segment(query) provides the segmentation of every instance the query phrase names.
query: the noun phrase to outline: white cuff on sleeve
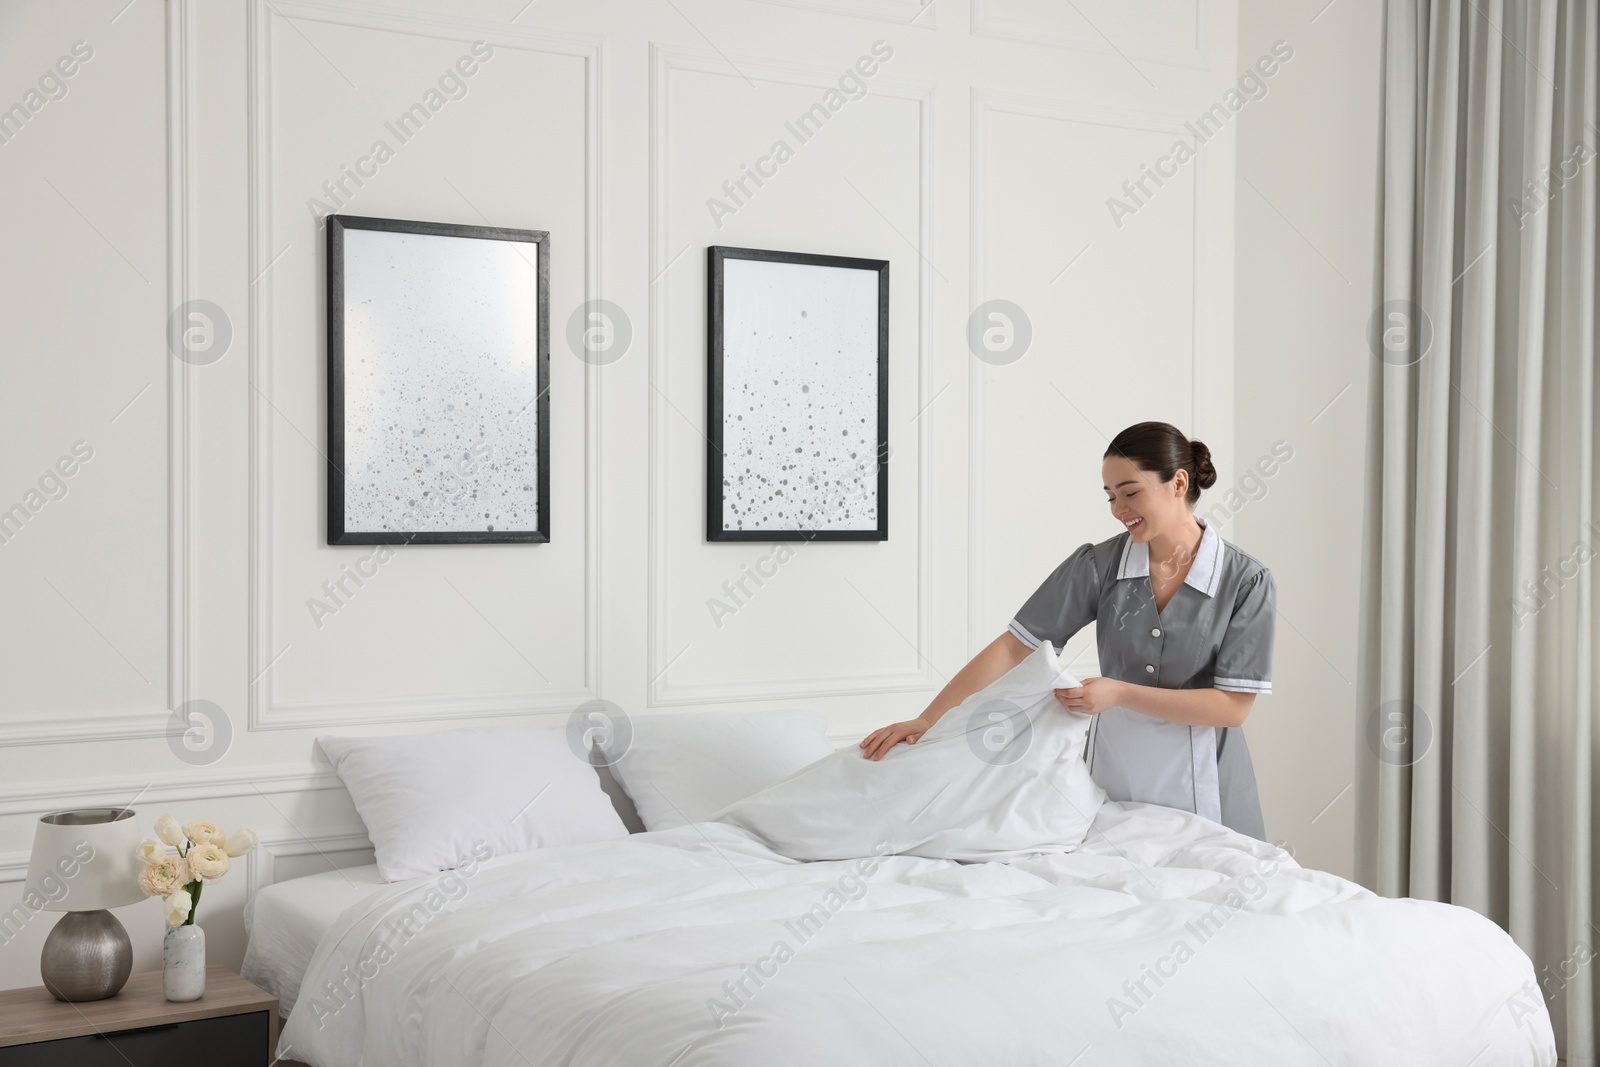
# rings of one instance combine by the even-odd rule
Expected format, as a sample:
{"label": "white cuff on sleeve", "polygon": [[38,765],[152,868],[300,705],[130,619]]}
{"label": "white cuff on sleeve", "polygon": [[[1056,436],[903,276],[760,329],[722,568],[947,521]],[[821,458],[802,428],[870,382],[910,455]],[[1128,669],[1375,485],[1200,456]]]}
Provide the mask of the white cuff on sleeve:
{"label": "white cuff on sleeve", "polygon": [[1013,618],[1008,626],[1008,630],[1028,647],[1032,649],[1037,649],[1041,642],[1024,628],[1017,620]]}
{"label": "white cuff on sleeve", "polygon": [[1221,690],[1262,694],[1269,694],[1271,690],[1271,680],[1259,680],[1215,677],[1213,683],[1213,687]]}

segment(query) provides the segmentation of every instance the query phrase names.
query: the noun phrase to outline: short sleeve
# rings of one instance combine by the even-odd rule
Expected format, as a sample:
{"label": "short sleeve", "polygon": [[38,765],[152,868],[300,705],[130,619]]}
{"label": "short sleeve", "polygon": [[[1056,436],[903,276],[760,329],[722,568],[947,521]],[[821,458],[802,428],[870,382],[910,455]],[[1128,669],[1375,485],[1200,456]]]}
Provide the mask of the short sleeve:
{"label": "short sleeve", "polygon": [[1218,652],[1213,674],[1214,688],[1231,691],[1266,694],[1271,692],[1271,665],[1274,641],[1276,606],[1275,585],[1270,571],[1264,569],[1245,581],[1239,591]]}
{"label": "short sleeve", "polygon": [[1027,600],[1009,624],[1009,631],[1030,648],[1036,648],[1047,639],[1059,649],[1075,634],[1098,615],[1099,583],[1093,544],[1085,543],[1064,560]]}

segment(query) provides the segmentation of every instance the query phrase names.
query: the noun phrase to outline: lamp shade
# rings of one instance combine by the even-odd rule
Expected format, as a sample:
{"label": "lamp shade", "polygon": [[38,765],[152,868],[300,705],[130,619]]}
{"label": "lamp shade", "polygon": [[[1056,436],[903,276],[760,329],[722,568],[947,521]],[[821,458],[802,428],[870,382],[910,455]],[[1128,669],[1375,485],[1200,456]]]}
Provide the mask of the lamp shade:
{"label": "lamp shade", "polygon": [[53,813],[42,817],[37,824],[23,895],[24,905],[35,910],[62,912],[94,911],[135,904],[145,896],[137,881],[142,863],[136,853],[141,839],[134,810],[124,808],[93,808]]}

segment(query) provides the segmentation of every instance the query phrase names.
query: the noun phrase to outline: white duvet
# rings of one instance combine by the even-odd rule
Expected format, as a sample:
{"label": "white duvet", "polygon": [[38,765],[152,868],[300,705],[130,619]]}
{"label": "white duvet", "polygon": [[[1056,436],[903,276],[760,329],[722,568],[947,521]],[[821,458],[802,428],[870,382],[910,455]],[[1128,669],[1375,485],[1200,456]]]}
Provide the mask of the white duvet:
{"label": "white duvet", "polygon": [[283,1055],[318,1065],[568,1065],[572,1067],[781,1067],[785,1065],[1256,1065],[1501,1067],[1555,1064],[1552,1029],[1528,959],[1498,926],[1463,907],[1379,897],[1331,874],[1299,868],[1286,853],[1188,813],[1151,805],[1105,803],[1079,850],[999,864],[894,856],[820,862],[791,861],[726,823],[703,823],[617,841],[504,856],[465,870],[389,886],[346,911],[319,945],[283,1037]]}

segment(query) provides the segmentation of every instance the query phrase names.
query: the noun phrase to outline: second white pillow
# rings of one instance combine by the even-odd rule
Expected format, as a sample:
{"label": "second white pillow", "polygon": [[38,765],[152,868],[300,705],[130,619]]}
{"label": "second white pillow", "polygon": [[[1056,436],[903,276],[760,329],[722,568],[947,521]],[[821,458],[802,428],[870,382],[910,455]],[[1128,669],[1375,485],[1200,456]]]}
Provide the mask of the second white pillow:
{"label": "second white pillow", "polygon": [[755,793],[835,751],[826,734],[826,718],[821,712],[801,710],[769,710],[749,712],[715,712],[643,716],[631,719],[632,739],[628,749],[610,768],[633,801],[647,830],[656,831],[704,820],[711,813]]}

